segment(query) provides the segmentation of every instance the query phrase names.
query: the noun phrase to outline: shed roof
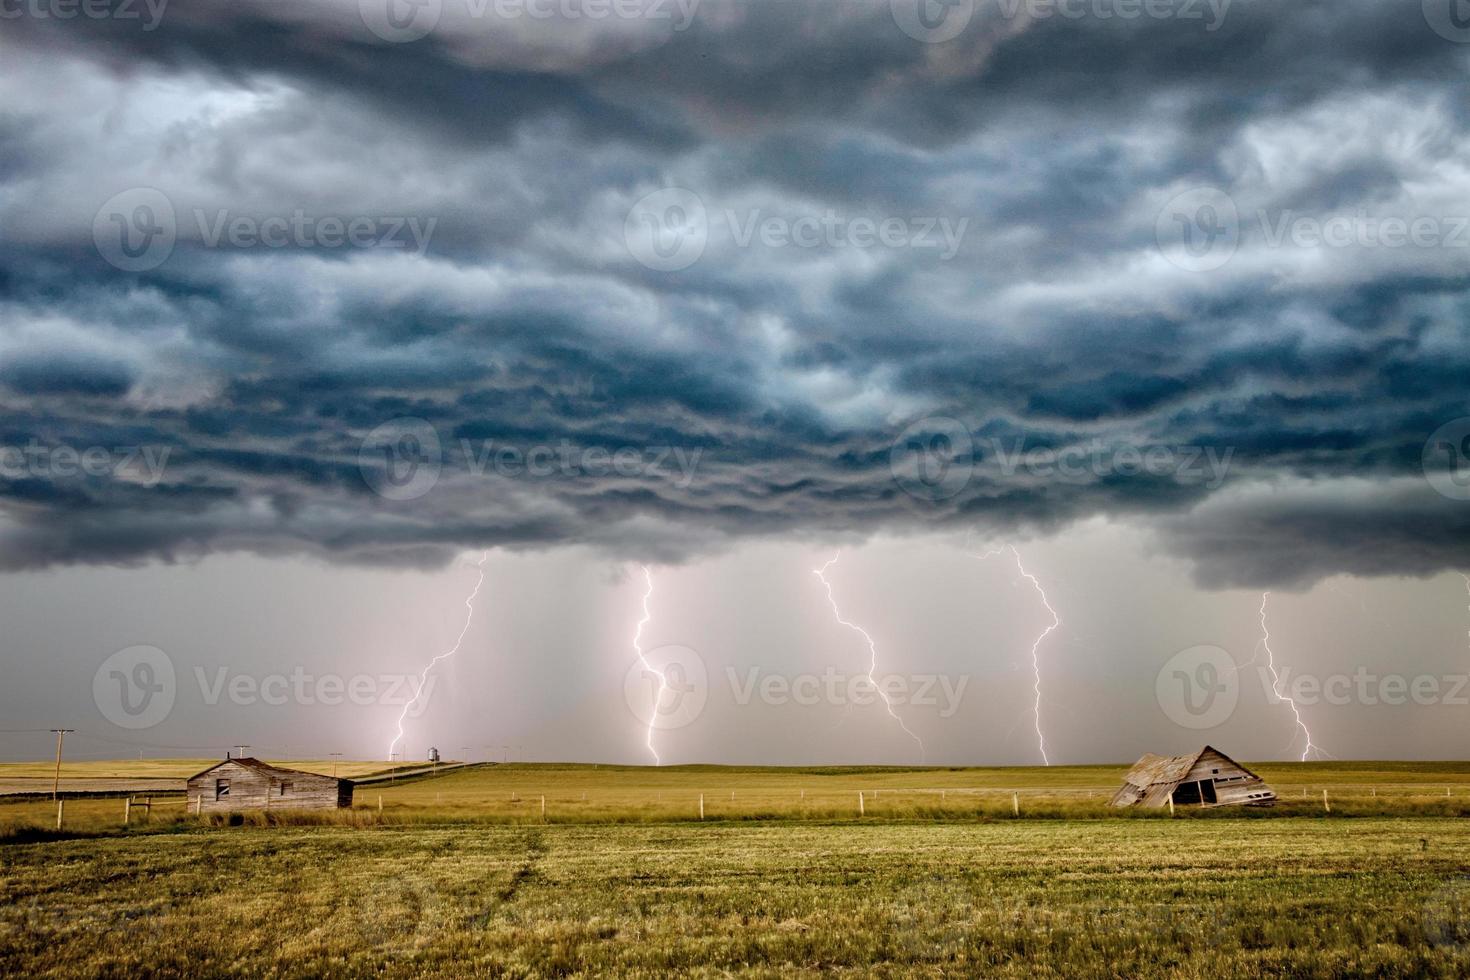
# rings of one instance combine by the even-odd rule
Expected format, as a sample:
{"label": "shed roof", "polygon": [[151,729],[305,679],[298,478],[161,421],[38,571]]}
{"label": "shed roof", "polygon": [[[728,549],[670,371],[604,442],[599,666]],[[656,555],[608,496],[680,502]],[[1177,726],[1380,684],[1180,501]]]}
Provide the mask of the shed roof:
{"label": "shed roof", "polygon": [[[267,776],[272,776],[280,778],[293,777],[307,777],[323,779],[333,779],[334,777],[303,771],[287,769],[270,765],[252,757],[234,757],[222,761],[192,776],[190,780],[195,779],[208,774],[223,766],[233,763],[253,770]],[[347,780],[338,779],[337,782],[346,782]]]}

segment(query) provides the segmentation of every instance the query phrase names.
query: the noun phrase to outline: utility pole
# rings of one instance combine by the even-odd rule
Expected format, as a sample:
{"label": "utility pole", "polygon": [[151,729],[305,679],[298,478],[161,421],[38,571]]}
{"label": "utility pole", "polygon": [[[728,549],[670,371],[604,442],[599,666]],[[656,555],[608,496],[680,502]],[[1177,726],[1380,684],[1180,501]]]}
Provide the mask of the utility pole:
{"label": "utility pole", "polygon": [[248,745],[241,744],[234,746],[237,753],[236,758],[242,758],[246,757],[244,751],[252,747]]}
{"label": "utility pole", "polygon": [[338,777],[338,760],[342,757],[343,753],[338,752],[328,753],[333,760],[333,770],[332,774],[334,779]]}
{"label": "utility pole", "polygon": [[63,746],[65,734],[71,733],[75,731],[70,729],[52,729],[52,733],[57,734],[57,741],[53,787],[53,800],[59,800],[59,779],[62,757]]}

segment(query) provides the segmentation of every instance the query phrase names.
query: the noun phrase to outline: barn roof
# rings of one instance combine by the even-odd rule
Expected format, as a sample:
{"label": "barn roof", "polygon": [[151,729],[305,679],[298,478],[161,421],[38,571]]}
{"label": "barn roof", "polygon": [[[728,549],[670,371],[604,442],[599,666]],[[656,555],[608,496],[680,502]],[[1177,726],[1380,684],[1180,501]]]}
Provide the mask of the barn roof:
{"label": "barn roof", "polygon": [[[190,780],[203,776],[225,765],[233,763],[246,767],[267,776],[274,776],[279,778],[290,777],[308,777],[328,779],[335,778],[316,773],[294,770],[273,766],[251,757],[234,757],[222,761],[192,776]],[[341,782],[346,780],[337,780]]]}
{"label": "barn roof", "polygon": [[1162,783],[1171,783],[1180,781],[1187,775],[1199,758],[1210,747],[1206,747],[1192,754],[1186,756],[1168,757],[1147,753],[1129,770],[1124,781],[1140,788],[1145,788]]}

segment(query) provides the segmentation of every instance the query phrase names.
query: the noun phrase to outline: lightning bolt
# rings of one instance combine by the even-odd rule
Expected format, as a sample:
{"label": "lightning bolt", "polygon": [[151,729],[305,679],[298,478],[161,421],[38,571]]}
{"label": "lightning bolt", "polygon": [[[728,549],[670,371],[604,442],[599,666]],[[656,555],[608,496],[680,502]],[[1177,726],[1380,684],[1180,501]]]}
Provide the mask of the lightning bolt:
{"label": "lightning bolt", "polygon": [[646,658],[641,645],[641,638],[644,627],[651,621],[649,601],[653,592],[653,584],[650,571],[647,566],[640,566],[645,579],[646,589],[642,597],[642,619],[638,622],[632,641],[634,649],[646,672],[658,677],[659,685],[653,701],[646,737],[646,746],[655,759],[655,766],[661,765],[661,759],[653,744],[653,737],[658,710],[664,694],[668,689],[668,682],[664,673],[654,668]]}
{"label": "lightning bolt", "polygon": [[825,574],[828,569],[839,560],[841,555],[840,550],[835,556],[819,569],[814,569],[813,573],[820,579],[826,590],[827,597],[837,622],[861,635],[866,643],[870,652],[870,665],[867,676],[871,684],[883,701],[888,713],[904,732],[918,744],[921,752],[921,762],[925,761],[926,752],[924,744],[920,738],[908,728],[901,718],[895,711],[891,701],[876,680],[874,674],[877,664],[877,654],[875,641],[863,628],[843,618],[835,598],[832,586]]}
{"label": "lightning bolt", "polygon": [[1031,649],[1034,679],[1033,689],[1034,695],[1033,714],[1039,749],[1045,765],[1049,767],[1050,763],[1041,721],[1042,683],[1039,649],[1044,640],[1061,625],[1061,620],[1055,609],[1050,605],[1048,597],[1038,579],[1026,570],[1018,551],[1014,546],[1002,546],[977,556],[981,561],[996,556],[1008,550],[1012,555],[1020,575],[1029,582],[1039,595],[1043,605],[1052,617],[1052,623],[1036,638]]}
{"label": "lightning bolt", "polygon": [[488,552],[483,552],[478,562],[474,563],[479,573],[474,588],[465,600],[467,613],[464,625],[453,646],[448,651],[433,658],[423,669],[419,677],[413,696],[405,705],[397,721],[397,733],[390,745],[388,756],[390,761],[396,748],[405,735],[404,725],[407,715],[417,701],[432,668],[440,662],[457,654],[471,624],[474,608],[473,603],[484,582],[484,565],[488,557]]}
{"label": "lightning bolt", "polygon": [[1267,666],[1273,676],[1273,692],[1279,700],[1284,700],[1291,708],[1298,726],[1306,737],[1306,744],[1300,760],[1306,762],[1311,751],[1317,747],[1320,754],[1322,750],[1314,745],[1310,731],[1304,723],[1295,701],[1281,692],[1281,681],[1274,662],[1274,653],[1269,645],[1270,635],[1266,618],[1267,605],[1271,592],[1263,593],[1260,611],[1260,620],[1262,632],[1261,644],[1268,657]]}

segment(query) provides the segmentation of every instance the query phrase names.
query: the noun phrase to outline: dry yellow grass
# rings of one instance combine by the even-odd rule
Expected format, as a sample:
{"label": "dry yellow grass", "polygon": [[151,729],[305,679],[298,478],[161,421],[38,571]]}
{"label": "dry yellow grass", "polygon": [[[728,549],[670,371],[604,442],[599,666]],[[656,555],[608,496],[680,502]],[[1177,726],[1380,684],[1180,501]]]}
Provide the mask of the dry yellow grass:
{"label": "dry yellow grass", "polygon": [[1361,820],[1063,821],[928,824],[799,822],[446,828],[238,828],[0,847],[0,974],[9,975],[551,976],[792,975],[912,976],[1455,977],[1470,974],[1464,869],[1470,865],[1470,823],[1455,820],[1370,818]]}
{"label": "dry yellow grass", "polygon": [[[69,800],[64,835],[48,831],[56,814],[50,801],[0,802],[0,975],[269,974],[286,976],[823,975],[1306,977],[1470,975],[1470,805],[1470,771],[1451,764],[1336,764],[1259,767],[1287,799],[1268,811],[1118,812],[1105,803],[1123,767],[1032,769],[753,769],[709,767],[493,766],[362,788],[354,810],[200,820],[167,799],[124,832],[120,799]],[[1324,785],[1335,800],[1331,817],[1319,804]]]}

